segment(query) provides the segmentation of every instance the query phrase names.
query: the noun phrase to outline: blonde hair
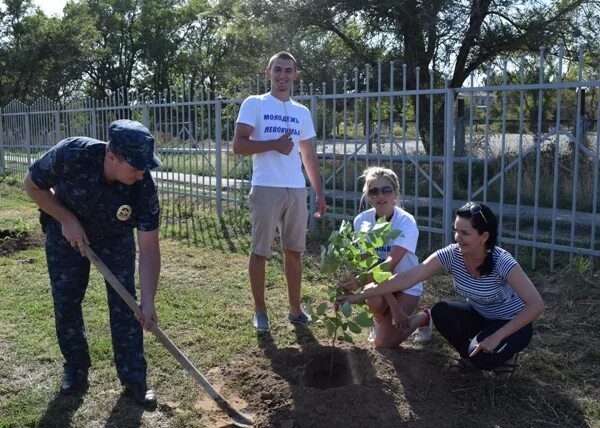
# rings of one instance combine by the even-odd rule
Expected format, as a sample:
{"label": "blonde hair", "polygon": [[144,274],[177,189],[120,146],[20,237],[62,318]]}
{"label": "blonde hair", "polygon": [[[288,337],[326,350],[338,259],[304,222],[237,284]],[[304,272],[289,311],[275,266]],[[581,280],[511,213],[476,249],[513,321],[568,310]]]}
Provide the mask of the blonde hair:
{"label": "blonde hair", "polygon": [[359,178],[360,179],[364,179],[365,183],[364,184],[360,203],[361,205],[367,196],[370,186],[372,182],[378,179],[383,178],[388,180],[396,196],[396,202],[399,202],[400,190],[399,179],[395,172],[392,169],[376,166],[367,168]]}

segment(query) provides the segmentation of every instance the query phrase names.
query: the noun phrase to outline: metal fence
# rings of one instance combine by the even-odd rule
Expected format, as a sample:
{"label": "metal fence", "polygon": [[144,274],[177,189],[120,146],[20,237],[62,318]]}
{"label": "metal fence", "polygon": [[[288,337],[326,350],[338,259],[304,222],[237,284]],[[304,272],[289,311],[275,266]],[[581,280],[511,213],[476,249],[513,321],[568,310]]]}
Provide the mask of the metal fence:
{"label": "metal fence", "polygon": [[[597,238],[599,181],[600,67],[585,68],[582,48],[577,61],[564,59],[561,48],[554,57],[542,51],[533,69],[523,57],[517,64],[505,61],[482,76],[471,76],[466,87],[456,88],[434,84],[434,72],[428,71],[427,88],[420,84],[421,72],[415,69],[417,89],[408,89],[406,67],[395,68],[394,63],[365,68],[318,87],[301,82],[294,90],[294,98],[310,108],[317,131],[316,146],[329,205],[328,219],[351,219],[361,210],[362,170],[371,165],[383,165],[395,169],[401,181],[401,204],[415,216],[428,252],[452,241],[453,212],[467,200],[484,201],[499,215],[500,243],[534,268],[544,264],[553,269],[566,263],[592,263],[600,254]],[[239,106],[247,94],[267,91],[266,83],[259,76],[229,96],[190,85],[169,90],[159,99],[148,99],[126,89],[101,102],[88,99],[62,106],[43,99],[30,106],[14,101],[0,111],[0,170],[24,176],[29,164],[60,139],[78,134],[106,140],[108,123],[124,116],[144,123],[154,133],[163,166],[154,174],[167,207],[190,204],[201,210],[214,210],[219,216],[245,205],[252,171],[251,159],[234,155],[230,150]],[[162,221],[174,222],[181,217],[181,208],[172,208]]]}

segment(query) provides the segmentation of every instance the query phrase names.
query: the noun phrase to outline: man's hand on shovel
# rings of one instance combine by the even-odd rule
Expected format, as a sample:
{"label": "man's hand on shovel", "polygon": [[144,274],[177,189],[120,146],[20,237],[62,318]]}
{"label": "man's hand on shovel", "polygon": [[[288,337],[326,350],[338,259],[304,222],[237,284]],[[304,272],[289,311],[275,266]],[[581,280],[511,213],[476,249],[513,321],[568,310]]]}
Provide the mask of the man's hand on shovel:
{"label": "man's hand on shovel", "polygon": [[135,317],[140,324],[144,330],[150,330],[152,326],[152,323],[158,323],[158,318],[154,303],[142,301],[140,302],[141,314],[136,313]]}

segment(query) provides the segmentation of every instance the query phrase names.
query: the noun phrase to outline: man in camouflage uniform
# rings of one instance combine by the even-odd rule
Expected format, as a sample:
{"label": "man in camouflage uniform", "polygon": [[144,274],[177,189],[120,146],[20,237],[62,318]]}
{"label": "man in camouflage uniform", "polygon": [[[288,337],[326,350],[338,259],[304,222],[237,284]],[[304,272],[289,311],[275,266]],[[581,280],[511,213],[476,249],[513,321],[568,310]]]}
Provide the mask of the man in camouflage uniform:
{"label": "man in camouflage uniform", "polygon": [[65,360],[61,392],[67,394],[84,391],[87,386],[88,369],[91,364],[82,315],[81,305],[89,281],[90,263],[81,244],[88,243],[134,298],[136,293],[134,279],[136,251],[133,229],[137,227],[142,318],[136,321],[134,313],[110,286],[106,283],[115,364],[119,378],[125,389],[139,403],[146,406],[155,406],[156,396],[146,383],[146,362],[144,357],[142,327],[149,328],[151,322],[157,319],[154,302],[160,269],[160,252],[158,240],[159,206],[156,186],[148,171],[159,166],[161,161],[154,155],[154,139],[149,130],[139,123],[129,120],[117,120],[109,125],[109,143],[85,137],[73,137],[62,140],[31,165],[25,181],[26,191],[42,211],[42,227],[46,235],[45,245],[53,298],[57,337],[60,348]]}

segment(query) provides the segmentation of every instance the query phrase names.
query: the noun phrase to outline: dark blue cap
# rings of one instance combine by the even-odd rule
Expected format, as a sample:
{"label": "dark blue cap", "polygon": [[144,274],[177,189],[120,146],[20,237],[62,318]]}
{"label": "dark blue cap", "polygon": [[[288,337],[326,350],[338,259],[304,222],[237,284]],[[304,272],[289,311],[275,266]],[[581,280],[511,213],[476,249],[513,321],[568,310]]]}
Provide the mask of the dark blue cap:
{"label": "dark blue cap", "polygon": [[125,161],[137,170],[151,170],[161,165],[161,162],[154,153],[154,138],[148,129],[139,122],[125,119],[113,121],[109,126],[109,142],[108,146],[110,151],[124,157]]}

